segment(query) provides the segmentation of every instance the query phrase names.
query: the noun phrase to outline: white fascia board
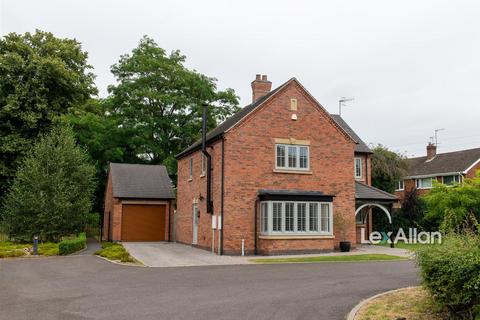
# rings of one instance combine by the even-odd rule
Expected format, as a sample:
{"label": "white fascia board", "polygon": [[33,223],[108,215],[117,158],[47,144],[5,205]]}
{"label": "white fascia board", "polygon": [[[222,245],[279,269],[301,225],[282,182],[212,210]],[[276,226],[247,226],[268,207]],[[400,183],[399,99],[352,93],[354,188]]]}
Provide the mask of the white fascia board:
{"label": "white fascia board", "polygon": [[463,172],[463,174],[467,174],[468,172],[469,171],[478,164],[480,163],[480,158],[478,159],[470,166]]}

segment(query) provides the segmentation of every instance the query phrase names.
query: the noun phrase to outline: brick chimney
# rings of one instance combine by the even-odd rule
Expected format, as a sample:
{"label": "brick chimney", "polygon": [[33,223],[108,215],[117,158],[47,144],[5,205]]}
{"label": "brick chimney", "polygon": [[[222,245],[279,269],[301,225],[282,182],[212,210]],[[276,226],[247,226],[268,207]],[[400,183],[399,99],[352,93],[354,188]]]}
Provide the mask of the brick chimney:
{"label": "brick chimney", "polygon": [[429,143],[426,148],[427,150],[427,161],[432,159],[436,156],[436,152],[437,146],[434,144],[430,142]]}
{"label": "brick chimney", "polygon": [[257,74],[255,80],[251,82],[252,92],[252,103],[253,103],[271,91],[272,84],[273,83],[267,80],[267,75],[263,75]]}

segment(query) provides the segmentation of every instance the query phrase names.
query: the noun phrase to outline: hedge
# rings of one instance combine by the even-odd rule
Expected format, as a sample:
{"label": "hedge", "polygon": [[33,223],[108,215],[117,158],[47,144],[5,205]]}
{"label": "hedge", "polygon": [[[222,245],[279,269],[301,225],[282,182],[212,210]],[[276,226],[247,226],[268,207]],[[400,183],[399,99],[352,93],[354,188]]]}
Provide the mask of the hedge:
{"label": "hedge", "polygon": [[80,233],[78,237],[72,239],[68,239],[64,240],[59,243],[59,254],[62,255],[67,255],[73,253],[82,249],[86,247],[86,234],[84,233]]}
{"label": "hedge", "polygon": [[429,291],[437,303],[438,303],[449,311],[453,318],[464,319],[479,319],[480,315],[480,239],[479,235],[450,235],[446,237],[441,245],[423,247],[417,251],[417,263],[420,268],[423,286]]}

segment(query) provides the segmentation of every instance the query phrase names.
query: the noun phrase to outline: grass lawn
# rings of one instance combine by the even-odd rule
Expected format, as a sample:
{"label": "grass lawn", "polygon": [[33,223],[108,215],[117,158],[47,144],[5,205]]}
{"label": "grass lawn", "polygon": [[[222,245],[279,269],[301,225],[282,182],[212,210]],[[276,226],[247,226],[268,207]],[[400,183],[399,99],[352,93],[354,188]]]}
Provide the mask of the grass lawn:
{"label": "grass lawn", "polygon": [[[433,245],[440,245],[438,244],[422,244],[416,243],[414,244],[401,242],[399,241],[393,246],[396,248],[407,249],[405,250],[415,251],[426,246]],[[385,242],[386,243],[380,243],[379,245],[387,247],[390,247],[390,244]]]}
{"label": "grass lawn", "polygon": [[405,260],[405,258],[384,254],[359,254],[357,255],[338,255],[326,256],[306,257],[284,258],[269,258],[251,259],[250,261],[257,263],[262,263],[266,264],[273,263],[310,263],[333,262],[349,262],[372,261],[384,261],[401,260]]}
{"label": "grass lawn", "polygon": [[140,264],[140,262],[133,258],[128,252],[122,245],[118,243],[106,242],[102,242],[102,249],[98,250],[95,254],[106,258],[110,260],[123,262],[126,263],[131,263]]}
{"label": "grass lawn", "polygon": [[439,313],[440,311],[430,296],[420,286],[403,290],[376,298],[365,305],[357,312],[356,319],[361,320],[379,320],[402,319],[428,320],[443,319],[442,315]]}
{"label": "grass lawn", "polygon": [[[29,243],[24,244],[20,244],[7,241],[3,241],[5,242],[0,242],[0,258],[20,257],[25,256],[31,256],[33,249],[33,244]],[[46,243],[40,243],[38,249],[38,255],[48,256],[59,255],[58,243],[52,243],[48,242]]]}

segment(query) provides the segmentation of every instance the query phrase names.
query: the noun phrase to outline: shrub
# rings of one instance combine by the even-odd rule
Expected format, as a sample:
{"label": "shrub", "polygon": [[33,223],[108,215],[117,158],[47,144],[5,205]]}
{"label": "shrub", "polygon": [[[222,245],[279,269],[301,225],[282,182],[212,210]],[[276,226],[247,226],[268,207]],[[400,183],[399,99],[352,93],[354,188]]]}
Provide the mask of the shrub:
{"label": "shrub", "polygon": [[71,239],[67,239],[62,241],[58,244],[59,254],[61,255],[65,255],[73,253],[82,249],[86,247],[86,235],[85,233],[81,233],[78,237]]}
{"label": "shrub", "polygon": [[110,260],[115,260],[123,262],[128,262],[133,263],[138,262],[133,258],[132,258],[128,252],[121,244],[109,242],[102,242],[102,249],[95,252],[95,254],[106,258]]}
{"label": "shrub", "polygon": [[480,236],[471,234],[457,235],[452,234],[446,237],[442,245],[432,246],[427,246],[418,250],[417,255],[417,263],[420,268],[423,286],[430,292],[437,302],[449,310],[453,317],[457,317],[461,319],[474,319],[475,316],[480,316]]}

